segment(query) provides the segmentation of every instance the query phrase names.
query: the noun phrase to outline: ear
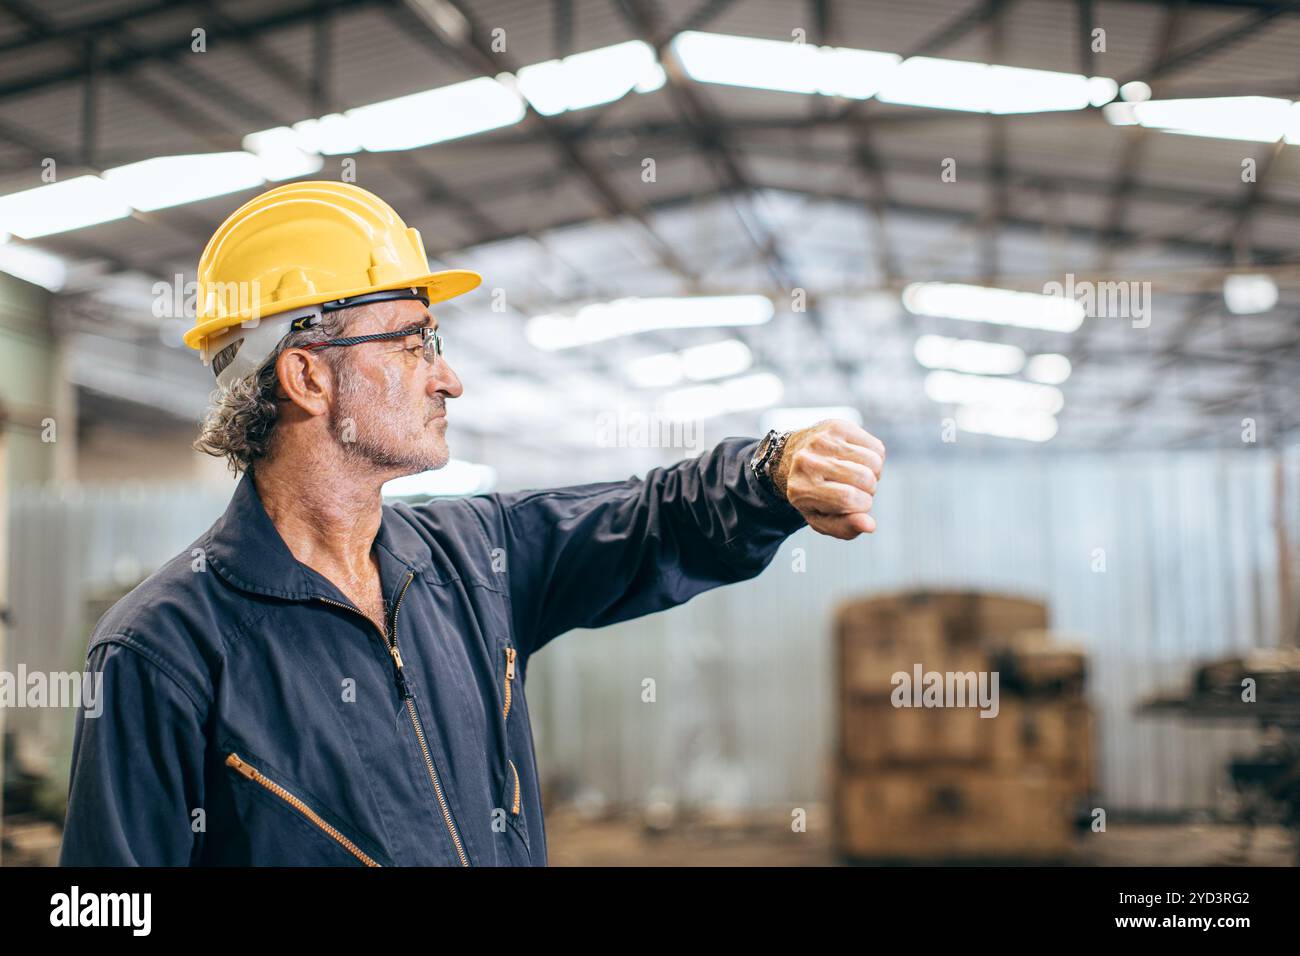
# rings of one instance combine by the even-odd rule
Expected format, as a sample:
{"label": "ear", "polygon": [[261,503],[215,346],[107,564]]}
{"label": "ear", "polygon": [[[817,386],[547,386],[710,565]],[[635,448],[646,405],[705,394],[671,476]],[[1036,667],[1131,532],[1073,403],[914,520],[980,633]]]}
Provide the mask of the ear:
{"label": "ear", "polygon": [[308,414],[314,416],[327,414],[333,399],[334,391],[334,378],[330,366],[317,355],[304,349],[287,349],[279,355],[276,364],[277,377],[283,397],[296,405]]}

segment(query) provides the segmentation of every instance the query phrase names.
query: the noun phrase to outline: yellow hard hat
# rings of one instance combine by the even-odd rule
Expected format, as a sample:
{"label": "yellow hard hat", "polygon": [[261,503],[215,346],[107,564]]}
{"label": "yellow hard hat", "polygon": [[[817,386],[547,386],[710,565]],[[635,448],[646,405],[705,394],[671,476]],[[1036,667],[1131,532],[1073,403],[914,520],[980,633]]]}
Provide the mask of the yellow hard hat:
{"label": "yellow hard hat", "polygon": [[236,352],[234,329],[260,329],[258,349],[244,348],[245,353],[265,350],[264,355],[240,355],[239,369],[247,372],[252,362],[266,357],[289,328],[290,322],[264,323],[273,316],[298,317],[321,310],[312,307],[345,307],[354,297],[404,288],[430,303],[441,302],[477,288],[483,277],[469,270],[430,271],[419,231],[406,225],[389,205],[369,191],[352,184],[324,181],[290,183],[270,190],[245,203],[224,221],[209,241],[198,263],[196,325],[184,335],[185,344],[202,352],[206,363],[218,352]]}

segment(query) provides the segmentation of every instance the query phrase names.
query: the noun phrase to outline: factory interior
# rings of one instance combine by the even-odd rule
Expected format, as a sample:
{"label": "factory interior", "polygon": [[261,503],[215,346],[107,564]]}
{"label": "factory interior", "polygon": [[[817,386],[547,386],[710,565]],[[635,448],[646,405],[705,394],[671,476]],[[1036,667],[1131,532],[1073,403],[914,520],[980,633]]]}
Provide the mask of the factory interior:
{"label": "factory interior", "polygon": [[[192,447],[215,381],[183,336],[195,325],[196,269],[210,236],[244,202],[287,182],[353,183],[383,198],[422,238],[431,268],[480,272],[478,289],[432,307],[465,394],[447,402],[448,465],[384,485],[385,499],[409,503],[621,480],[703,454],[720,442],[844,419],[878,437],[889,451],[873,509],[878,528],[849,542],[798,529],[759,575],[646,617],[561,635],[530,662],[527,690],[551,867],[1294,866],[1300,861],[1300,2],[1186,0],[0,0],[0,664],[11,689],[1,708],[0,866],[57,866],[69,790],[75,707],[33,704],[23,675],[81,672],[92,632],[107,610],[220,519],[239,481],[223,461]],[[946,707],[923,694],[930,673],[970,675],[979,700]]]}

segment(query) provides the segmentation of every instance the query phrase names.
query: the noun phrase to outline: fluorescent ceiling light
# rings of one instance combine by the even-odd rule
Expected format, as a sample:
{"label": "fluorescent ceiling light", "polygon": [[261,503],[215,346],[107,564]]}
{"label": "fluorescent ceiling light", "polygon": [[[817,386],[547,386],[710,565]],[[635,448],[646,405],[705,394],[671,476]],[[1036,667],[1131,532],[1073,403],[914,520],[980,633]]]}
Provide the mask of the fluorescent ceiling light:
{"label": "fluorescent ceiling light", "polygon": [[766,407],[779,401],[784,393],[783,384],[778,376],[770,373],[759,373],[729,380],[716,386],[721,390],[724,403],[728,410],[735,411]]}
{"label": "fluorescent ceiling light", "polygon": [[531,318],[526,327],[526,337],[535,347],[548,351],[574,347],[652,330],[676,328],[757,325],[771,320],[774,310],[771,301],[760,295],[735,296],[625,299],[585,306],[574,315],[548,314]]}
{"label": "fluorescent ceiling light", "polygon": [[692,31],[686,31],[673,38],[673,49],[687,74],[695,81],[805,94],[817,94],[865,99],[875,94],[901,58],[895,54],[862,50],[822,47],[816,45]]}
{"label": "fluorescent ceiling light", "polygon": [[1152,93],[1151,87],[1147,83],[1140,81],[1130,81],[1122,86],[1119,91],[1123,100],[1130,103],[1144,102],[1150,100]]}
{"label": "fluorescent ceiling light", "polygon": [[665,418],[677,420],[695,420],[722,414],[767,407],[779,402],[784,392],[783,384],[777,376],[769,373],[758,373],[720,383],[690,387],[665,394],[656,405],[658,413]]}
{"label": "fluorescent ceiling light", "polygon": [[842,48],[822,48],[820,65],[822,73],[819,92],[823,94],[863,100],[876,95],[887,77],[895,70],[902,58],[892,53]]}
{"label": "fluorescent ceiling light", "polygon": [[551,60],[521,68],[517,74],[518,90],[540,114],[548,116],[616,101],[632,91],[648,92],[661,87],[665,79],[652,47],[638,39],[573,55],[560,60]]}
{"label": "fluorescent ceiling light", "polygon": [[1071,333],[1081,325],[1086,312],[1081,303],[1072,298],[954,283],[931,282],[910,284],[903,290],[902,301],[907,311],[918,314]]}
{"label": "fluorescent ceiling light", "polygon": [[[1291,100],[1281,98],[1254,96],[1151,100],[1130,104],[1132,118],[1142,126],[1177,134],[1260,142],[1277,142],[1285,137],[1294,143],[1300,131],[1297,112]],[[1124,118],[1118,111],[1106,112],[1108,121],[1122,123]]]}
{"label": "fluorescent ceiling light", "polygon": [[292,128],[299,138],[299,148],[306,152],[327,155],[345,155],[362,151],[362,146],[356,128],[350,119],[340,114],[334,113],[322,117],[304,120],[294,124]]}
{"label": "fluorescent ceiling light", "polygon": [[625,367],[628,378],[636,385],[643,388],[665,387],[679,384],[685,378],[680,357],[675,351],[642,357],[628,362]]}
{"label": "fluorescent ceiling light", "polygon": [[723,400],[720,385],[702,385],[670,392],[663,396],[656,405],[658,413],[665,418],[676,420],[690,420],[707,418],[722,414],[728,410]]}
{"label": "fluorescent ceiling light", "polygon": [[881,101],[906,105],[979,112],[987,112],[988,98],[988,64],[983,64],[928,57],[911,57],[887,81],[878,97]]}
{"label": "fluorescent ceiling light", "polygon": [[735,338],[723,341],[687,348],[680,352],[684,374],[687,379],[700,381],[736,375],[749,369],[753,363],[753,356],[748,346]]}
{"label": "fluorescent ceiling light", "polygon": [[1072,371],[1072,367],[1068,358],[1064,355],[1052,353],[1043,353],[1030,358],[1025,370],[1026,377],[1035,382],[1051,385],[1060,385],[1068,379]]}
{"label": "fluorescent ceiling light", "polygon": [[667,80],[666,72],[657,59],[652,65],[642,76],[634,88],[637,93],[647,93],[652,92],[663,87]]}
{"label": "fluorescent ceiling light", "polygon": [[519,94],[494,78],[481,77],[349,110],[345,114],[352,124],[352,131],[364,149],[371,151],[406,150],[454,139],[517,123],[525,114],[525,106]]}
{"label": "fluorescent ceiling light", "polygon": [[1111,125],[1120,126],[1138,125],[1138,121],[1134,112],[1133,104],[1125,102],[1116,101],[1105,105],[1102,109],[1103,116]]}
{"label": "fluorescent ceiling light", "polygon": [[927,57],[912,57],[904,61],[894,53],[842,48],[818,47],[812,44],[689,31],[676,36],[672,47],[689,76],[697,81],[804,94],[819,94],[865,100],[873,95],[882,101],[909,105],[980,112],[1015,113],[1082,109],[1111,101],[1118,91],[1117,83],[1109,78]]}
{"label": "fluorescent ceiling light", "polygon": [[760,430],[765,433],[773,429],[779,432],[791,431],[806,428],[821,422],[833,419],[850,421],[860,426],[863,420],[857,408],[849,406],[808,406],[774,408],[764,413],[761,419]]}
{"label": "fluorescent ceiling light", "polygon": [[64,259],[36,248],[4,242],[0,247],[0,271],[55,292],[61,291],[66,282],[68,269]]}
{"label": "fluorescent ceiling light", "polygon": [[454,459],[442,468],[391,480],[382,485],[382,495],[386,498],[418,498],[471,495],[489,491],[496,484],[496,471],[490,466]]}
{"label": "fluorescent ceiling light", "polygon": [[265,182],[260,159],[247,151],[160,157],[106,170],[102,178],[134,208],[143,211],[151,211],[192,202],[260,186]]}
{"label": "fluorescent ceiling light", "polygon": [[1230,311],[1236,314],[1255,314],[1270,311],[1278,302],[1278,288],[1272,277],[1265,275],[1230,275],[1225,279],[1223,288],[1225,303]]}
{"label": "fluorescent ceiling light", "polygon": [[933,371],[926,376],[924,386],[927,396],[937,403],[962,405],[973,404],[1008,409],[1020,409],[1044,412],[1053,416],[1064,406],[1064,397],[1058,388],[1047,385],[1025,382],[1013,379],[995,378],[944,371]]}
{"label": "fluorescent ceiling light", "polygon": [[744,343],[734,338],[719,342],[693,347],[677,352],[662,353],[635,359],[627,364],[627,374],[634,384],[643,387],[664,387],[674,385],[684,380],[702,381],[736,375],[747,370],[753,363],[752,353]]}
{"label": "fluorescent ceiling light", "polygon": [[1056,433],[1058,427],[1056,417],[1046,412],[1027,410],[1012,410],[976,405],[959,407],[955,416],[957,425],[962,431],[1037,442],[1049,441]]}
{"label": "fluorescent ceiling light", "polygon": [[1097,107],[1103,107],[1115,99],[1118,92],[1119,86],[1116,81],[1107,77],[1095,76],[1088,78],[1087,82],[1090,95],[1090,105]]}
{"label": "fluorescent ceiling light", "polygon": [[891,73],[877,97],[881,101],[904,105],[1001,114],[1077,110],[1104,103],[1114,98],[1117,88],[1114,81],[1104,77],[1090,78],[1077,74],[1019,68],[930,57],[911,57]]}
{"label": "fluorescent ceiling light", "polygon": [[1025,353],[1017,346],[976,340],[951,338],[937,335],[922,335],[917,339],[914,349],[915,358],[924,367],[934,369],[950,369],[962,372],[997,375],[1014,374],[1020,371],[1025,362]]}
{"label": "fluorescent ceiling light", "polygon": [[302,148],[303,137],[288,127],[279,127],[250,134],[244,138],[241,144],[245,150],[257,156],[261,163],[261,173],[266,180],[276,182],[312,174],[320,170],[324,164],[321,156],[316,151],[307,151]]}
{"label": "fluorescent ceiling light", "polygon": [[119,191],[97,176],[85,175],[57,183],[46,185],[0,197],[0,230],[27,239],[68,231],[127,217],[131,212],[130,205]]}

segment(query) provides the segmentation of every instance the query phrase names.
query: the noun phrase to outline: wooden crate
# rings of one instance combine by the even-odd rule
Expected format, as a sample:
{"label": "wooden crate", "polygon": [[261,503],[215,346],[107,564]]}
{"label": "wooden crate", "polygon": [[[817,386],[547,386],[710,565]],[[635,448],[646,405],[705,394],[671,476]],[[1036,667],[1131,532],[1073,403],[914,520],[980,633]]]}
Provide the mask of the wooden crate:
{"label": "wooden crate", "polygon": [[1094,723],[1091,709],[1086,701],[1073,698],[1024,698],[1011,695],[1000,695],[998,716],[985,721],[990,725],[992,764],[1007,772],[1022,768],[1040,768],[1054,775],[1081,794],[1087,794],[1094,789]]}
{"label": "wooden crate", "polygon": [[840,730],[840,755],[845,766],[858,769],[892,766],[924,766],[936,763],[980,764],[992,760],[1002,729],[996,727],[997,719],[980,718],[978,708],[898,708],[887,698],[863,698],[851,698],[844,702]]}
{"label": "wooden crate", "polygon": [[836,791],[837,817],[835,841],[838,852],[849,859],[937,861],[980,860],[1050,860],[1068,857],[1077,842],[1077,795],[1071,786],[1043,772],[934,768],[923,771],[901,769],[851,772],[841,775]]}
{"label": "wooden crate", "polygon": [[872,695],[890,691],[893,673],[911,670],[914,663],[921,662],[926,669],[943,670],[988,669],[981,649],[1008,635],[1046,627],[1047,609],[1040,601],[974,592],[928,592],[920,591],[852,601],[841,606],[836,617],[841,687],[843,693]]}
{"label": "wooden crate", "polygon": [[872,630],[878,629],[879,617],[902,616],[929,611],[938,615],[945,639],[948,643],[979,642],[1028,630],[1043,630],[1048,626],[1046,605],[1041,601],[1014,596],[972,591],[908,591],[851,601],[841,607],[838,614],[840,625],[849,628],[862,627]]}
{"label": "wooden crate", "polygon": [[1086,682],[1087,658],[1081,643],[1045,630],[1026,630],[993,641],[988,648],[993,667],[999,671],[1001,690],[1020,695],[1081,695]]}
{"label": "wooden crate", "polygon": [[841,629],[839,641],[841,687],[845,694],[874,696],[892,691],[894,674],[900,671],[911,672],[916,661],[932,668],[946,653],[941,620],[936,611],[923,609],[915,612],[888,612],[874,617],[875,626],[864,626],[856,622]]}

